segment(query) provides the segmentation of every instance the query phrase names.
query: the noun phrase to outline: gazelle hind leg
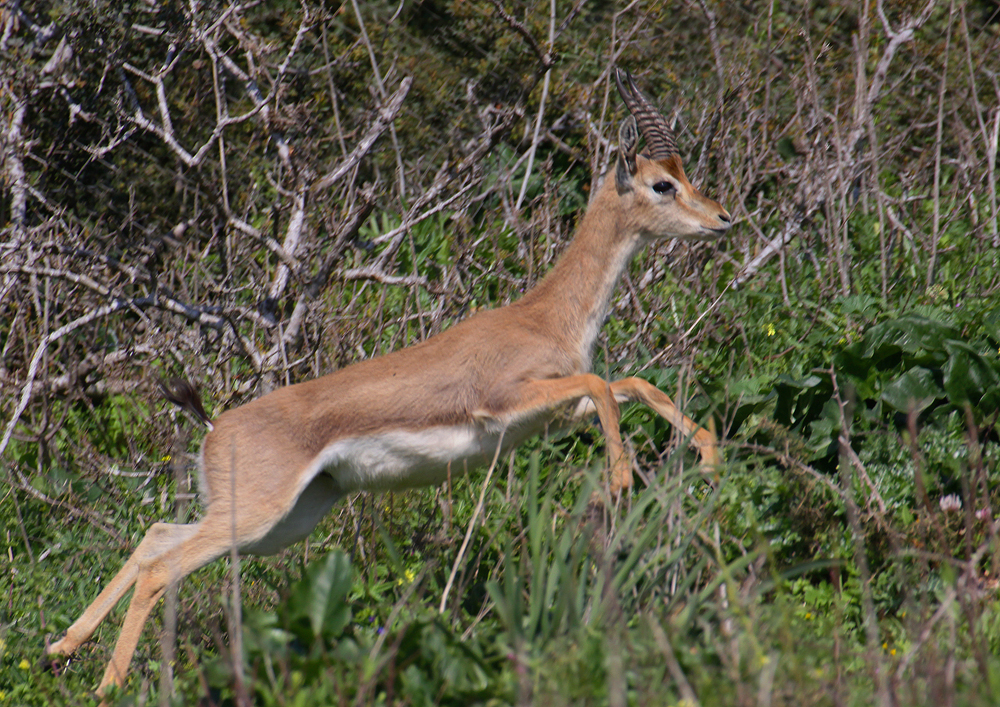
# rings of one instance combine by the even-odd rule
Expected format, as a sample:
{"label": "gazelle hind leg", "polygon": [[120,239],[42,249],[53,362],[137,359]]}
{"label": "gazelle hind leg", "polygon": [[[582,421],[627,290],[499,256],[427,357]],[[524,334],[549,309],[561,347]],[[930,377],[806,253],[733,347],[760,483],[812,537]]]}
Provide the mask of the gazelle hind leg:
{"label": "gazelle hind leg", "polygon": [[156,523],[149,530],[139,545],[122,568],[76,621],[71,625],[62,639],[46,648],[49,655],[69,655],[76,651],[82,643],[86,642],[115,605],[135,582],[141,563],[184,541],[196,532],[196,525],[183,525]]}
{"label": "gazelle hind leg", "polygon": [[[173,526],[166,524],[155,524],[146,539],[157,529],[158,534],[151,548],[137,562],[134,592],[112,656],[97,691],[100,696],[111,685],[122,685],[126,675],[148,615],[171,581],[177,581],[225,554],[232,546],[232,524],[218,515],[209,514],[197,524],[186,526]],[[145,538],[140,548],[147,543]]]}

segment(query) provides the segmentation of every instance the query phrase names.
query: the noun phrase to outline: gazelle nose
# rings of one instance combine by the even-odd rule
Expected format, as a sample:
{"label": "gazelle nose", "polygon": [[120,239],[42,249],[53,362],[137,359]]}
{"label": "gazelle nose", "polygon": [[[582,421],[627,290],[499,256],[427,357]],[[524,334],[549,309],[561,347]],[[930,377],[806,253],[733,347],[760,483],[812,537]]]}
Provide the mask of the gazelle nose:
{"label": "gazelle nose", "polygon": [[719,220],[723,223],[725,228],[731,227],[732,223],[730,214],[726,211],[723,211],[717,215]]}

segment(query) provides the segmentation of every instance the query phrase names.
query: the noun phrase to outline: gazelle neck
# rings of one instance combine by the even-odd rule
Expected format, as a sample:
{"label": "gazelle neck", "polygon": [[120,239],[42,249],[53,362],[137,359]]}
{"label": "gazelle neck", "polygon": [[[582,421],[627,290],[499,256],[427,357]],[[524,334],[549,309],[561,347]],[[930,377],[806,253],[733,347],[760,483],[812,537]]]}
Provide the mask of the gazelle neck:
{"label": "gazelle neck", "polygon": [[559,338],[562,348],[576,360],[577,372],[590,371],[593,345],[607,313],[612,295],[625,269],[642,244],[639,234],[626,226],[631,221],[623,211],[621,200],[615,189],[613,174],[608,174],[595,200],[588,209],[571,243],[552,270],[521,300],[520,305],[530,309],[537,321],[544,321],[545,328]]}

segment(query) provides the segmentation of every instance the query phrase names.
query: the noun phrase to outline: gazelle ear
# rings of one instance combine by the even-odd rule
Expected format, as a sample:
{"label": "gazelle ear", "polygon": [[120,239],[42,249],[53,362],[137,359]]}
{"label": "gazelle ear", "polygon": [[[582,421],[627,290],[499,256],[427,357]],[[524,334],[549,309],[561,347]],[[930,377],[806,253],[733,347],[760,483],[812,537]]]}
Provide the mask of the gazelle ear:
{"label": "gazelle ear", "polygon": [[620,195],[633,190],[632,179],[637,170],[636,159],[638,136],[636,121],[633,116],[629,116],[622,123],[619,130],[619,157],[616,170],[616,188]]}

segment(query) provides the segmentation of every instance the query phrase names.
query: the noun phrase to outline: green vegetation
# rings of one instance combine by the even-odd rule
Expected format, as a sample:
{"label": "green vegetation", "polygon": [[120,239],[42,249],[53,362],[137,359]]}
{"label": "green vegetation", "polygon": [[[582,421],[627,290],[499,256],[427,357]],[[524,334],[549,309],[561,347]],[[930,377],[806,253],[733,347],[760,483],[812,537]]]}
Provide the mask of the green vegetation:
{"label": "green vegetation", "polygon": [[[125,612],[119,605],[76,657],[42,668],[45,641],[61,634],[120,567],[151,522],[198,517],[193,461],[202,433],[158,399],[155,378],[183,374],[199,384],[213,415],[273,388],[422,340],[476,311],[515,300],[547,271],[567,243],[592,187],[592,170],[609,164],[620,108],[605,73],[613,55],[672,116],[689,178],[732,211],[737,226],[722,244],[663,244],[636,259],[617,295],[594,364],[601,376],[640,375],[663,389],[723,438],[725,464],[705,474],[671,426],[643,407],[623,408],[622,427],[635,461],[635,489],[596,517],[587,502],[602,486],[606,460],[599,428],[533,441],[498,463],[466,551],[459,552],[487,477],[481,470],[441,488],[352,498],[334,509],[307,541],[274,557],[221,560],[186,579],[175,603],[161,603],[142,638],[129,681],[111,704],[408,705],[995,705],[1000,699],[1000,302],[996,125],[1000,125],[1000,23],[992,3],[852,5],[836,2],[768,5],[556,3],[552,41],[548,3],[511,5],[447,0],[359,7],[368,40],[351,3],[270,2],[238,8],[207,1],[198,8],[136,1],[120,3],[22,2],[0,9],[0,92],[4,185],[0,198],[0,423],[13,434],[0,454],[0,577],[9,589],[0,610],[0,705],[90,705]],[[390,131],[329,187],[314,187],[357,146],[405,75],[414,79]],[[162,77],[171,120],[159,108],[156,77]],[[246,116],[214,134],[220,115]],[[546,93],[544,53],[555,57]],[[237,617],[243,653],[231,651]]]}

